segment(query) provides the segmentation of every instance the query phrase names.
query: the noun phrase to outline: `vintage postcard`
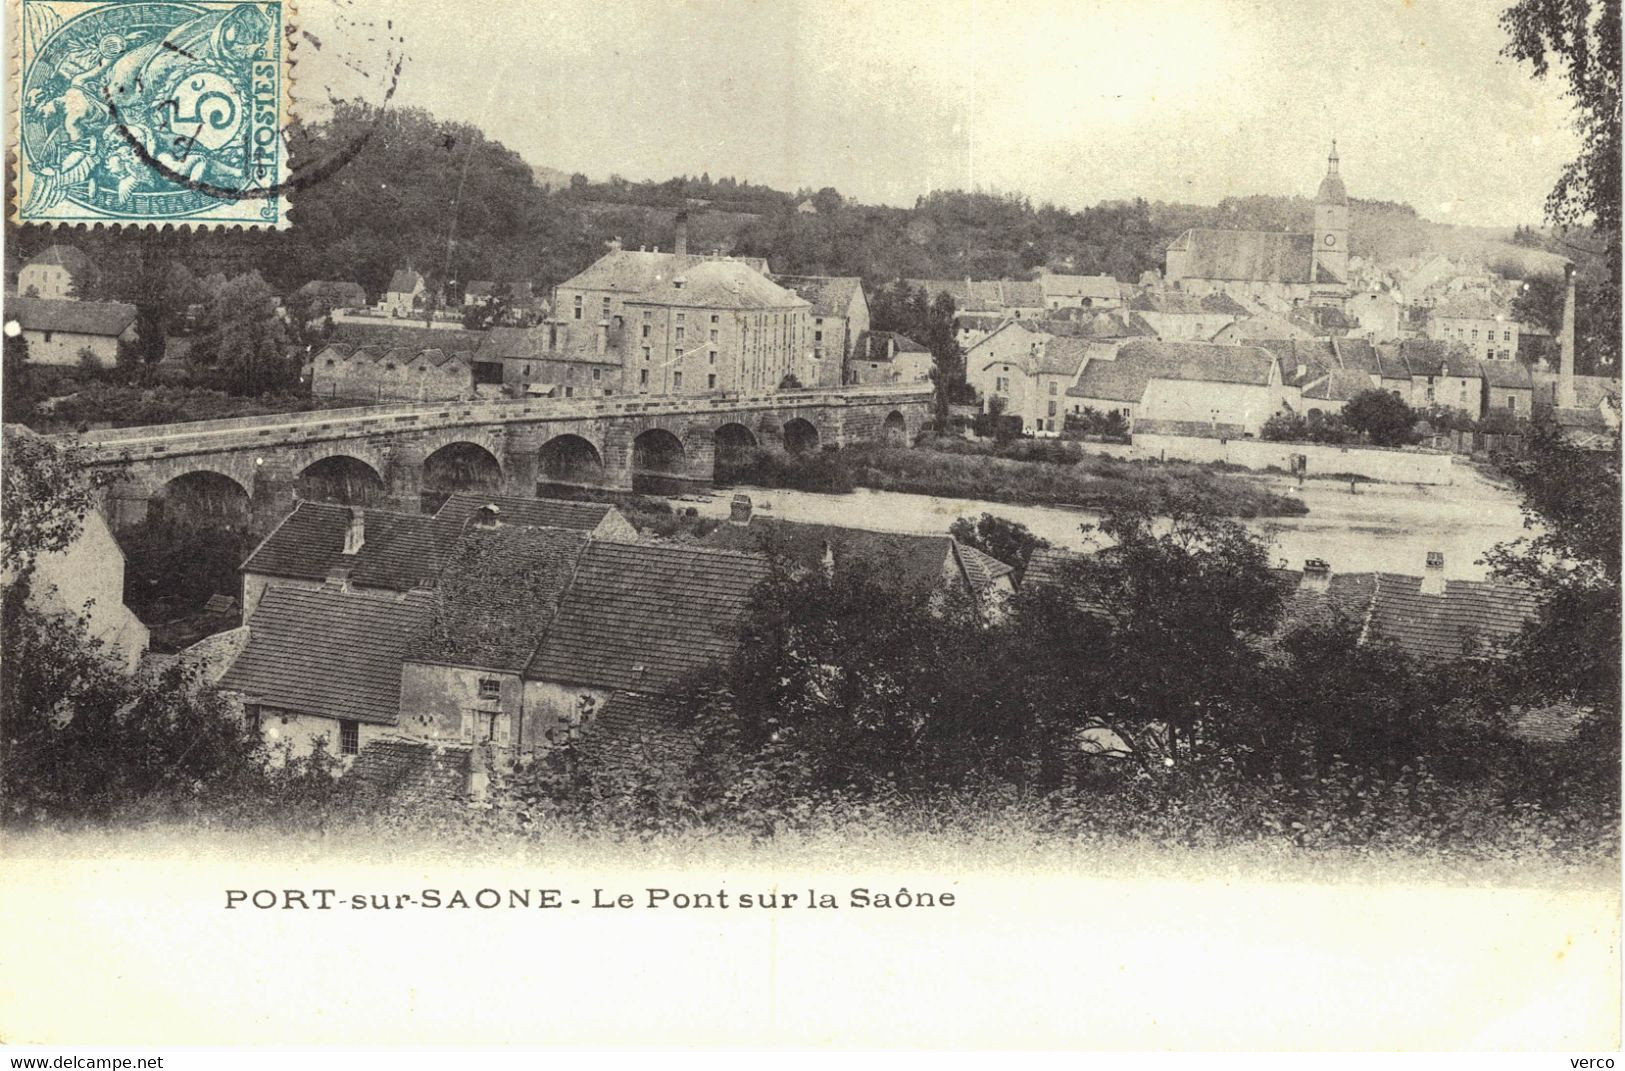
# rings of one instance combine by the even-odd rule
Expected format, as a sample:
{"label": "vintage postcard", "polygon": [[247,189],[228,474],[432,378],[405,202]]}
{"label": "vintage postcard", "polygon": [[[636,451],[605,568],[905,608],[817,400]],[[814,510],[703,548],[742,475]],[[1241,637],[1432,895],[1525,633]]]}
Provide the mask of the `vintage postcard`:
{"label": "vintage postcard", "polygon": [[706,1046],[1344,1052],[1557,1052],[1587,1060],[1620,1046],[1620,33],[1618,0],[890,0],[299,0],[10,0],[0,522],[0,1040],[26,1058],[208,1061],[216,1048],[384,1046]]}
{"label": "vintage postcard", "polygon": [[18,58],[9,81],[14,110],[7,150],[16,157],[16,202],[11,217],[20,224],[91,224],[279,227],[287,224],[289,174],[285,130],[292,119],[288,93],[292,51],[283,2],[96,2],[92,0],[13,0],[12,46]]}

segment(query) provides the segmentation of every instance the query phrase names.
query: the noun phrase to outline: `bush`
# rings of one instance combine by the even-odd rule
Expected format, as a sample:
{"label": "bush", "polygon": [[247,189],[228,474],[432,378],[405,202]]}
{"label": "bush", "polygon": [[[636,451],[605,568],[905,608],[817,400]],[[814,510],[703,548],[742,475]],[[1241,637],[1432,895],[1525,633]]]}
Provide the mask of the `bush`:
{"label": "bush", "polygon": [[1417,419],[1417,413],[1402,400],[1388,391],[1375,388],[1361,392],[1348,401],[1343,410],[1343,420],[1349,428],[1364,435],[1374,444],[1382,446],[1402,446],[1418,441],[1414,429]]}

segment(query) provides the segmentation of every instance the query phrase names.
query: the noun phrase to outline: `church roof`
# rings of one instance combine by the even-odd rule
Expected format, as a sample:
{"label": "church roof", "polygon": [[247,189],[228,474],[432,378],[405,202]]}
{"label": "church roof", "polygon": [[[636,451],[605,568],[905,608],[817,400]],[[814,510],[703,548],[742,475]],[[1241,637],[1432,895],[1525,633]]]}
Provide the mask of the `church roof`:
{"label": "church roof", "polygon": [[1324,177],[1319,187],[1316,198],[1316,203],[1343,205],[1348,203],[1348,196],[1346,188],[1340,175],[1335,172],[1331,172]]}
{"label": "church roof", "polygon": [[1183,277],[1201,279],[1307,283],[1311,281],[1311,265],[1313,257],[1313,238],[1312,234],[1237,230],[1218,230],[1194,228],[1185,232],[1168,247],[1173,251],[1184,251],[1189,254]]}

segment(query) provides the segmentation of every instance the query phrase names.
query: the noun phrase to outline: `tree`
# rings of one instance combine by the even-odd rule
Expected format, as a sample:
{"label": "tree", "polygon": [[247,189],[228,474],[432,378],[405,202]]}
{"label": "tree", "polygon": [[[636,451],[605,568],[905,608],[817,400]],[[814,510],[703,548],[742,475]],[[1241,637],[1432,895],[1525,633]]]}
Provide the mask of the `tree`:
{"label": "tree", "polygon": [[1588,737],[1617,756],[1621,694],[1621,498],[1619,441],[1606,451],[1582,450],[1547,431],[1536,435],[1524,456],[1507,463],[1507,470],[1523,494],[1526,526],[1540,533],[1494,547],[1485,559],[1496,577],[1529,587],[1538,599],[1538,612],[1512,647],[1499,676],[1502,698],[1528,705],[1567,703],[1587,710]]}
{"label": "tree", "polygon": [[0,569],[9,577],[13,590],[25,593],[37,556],[65,550],[77,537],[85,515],[95,506],[99,479],[87,476],[80,449],[72,445],[65,446],[21,427],[9,426],[4,431],[5,464],[3,468],[4,510],[0,512]]}
{"label": "tree", "polygon": [[1026,525],[984,512],[977,520],[958,518],[950,525],[949,534],[961,543],[975,548],[1012,567],[1018,583],[1033,552],[1038,549],[1051,547],[1050,541],[1033,534]]}
{"label": "tree", "polygon": [[0,372],[0,408],[5,424],[27,421],[32,415],[37,399],[34,384],[33,367],[29,361],[29,344],[27,338],[19,331],[15,336],[8,334],[0,341],[0,360],[4,360]]}
{"label": "tree", "polygon": [[256,271],[235,278],[224,284],[206,307],[202,327],[188,356],[194,363],[216,369],[225,388],[244,397],[290,388],[298,381],[297,361],[288,354],[288,331],[278,308],[276,295]]}
{"label": "tree", "polygon": [[1413,428],[1416,421],[1416,413],[1399,398],[1388,391],[1374,388],[1357,394],[1346,403],[1343,412],[1343,421],[1351,429],[1366,436],[1374,444],[1384,446],[1406,445],[1414,440]]}
{"label": "tree", "polygon": [[1290,442],[1303,441],[1307,436],[1307,425],[1303,417],[1295,413],[1283,410],[1272,415],[1261,428],[1260,437],[1267,441]]}

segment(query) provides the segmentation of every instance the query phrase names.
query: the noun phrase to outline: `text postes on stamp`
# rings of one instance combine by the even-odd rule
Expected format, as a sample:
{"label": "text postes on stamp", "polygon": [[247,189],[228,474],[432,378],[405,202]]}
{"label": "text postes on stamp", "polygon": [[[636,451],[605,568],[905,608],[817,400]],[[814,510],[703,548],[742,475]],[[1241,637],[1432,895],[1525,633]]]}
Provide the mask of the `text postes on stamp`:
{"label": "text postes on stamp", "polygon": [[282,3],[149,0],[20,0],[19,62],[15,70],[17,192],[12,212],[19,223],[281,227],[287,225],[288,155],[284,137],[290,69]]}

